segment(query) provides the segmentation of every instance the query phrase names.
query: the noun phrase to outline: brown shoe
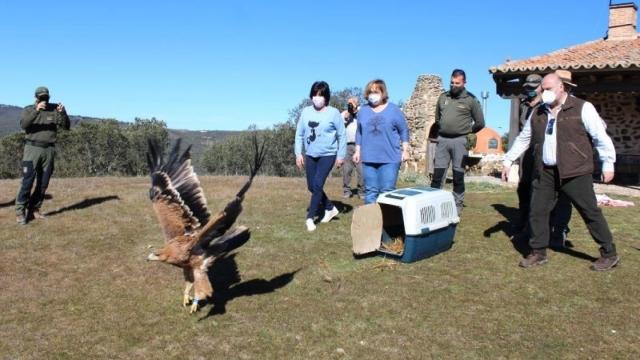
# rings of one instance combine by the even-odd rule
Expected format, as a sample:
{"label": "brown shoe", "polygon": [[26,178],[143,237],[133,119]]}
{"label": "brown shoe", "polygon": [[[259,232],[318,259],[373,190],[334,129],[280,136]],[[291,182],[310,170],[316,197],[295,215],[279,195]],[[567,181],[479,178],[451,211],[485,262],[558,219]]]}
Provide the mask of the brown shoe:
{"label": "brown shoe", "polygon": [[24,214],[17,214],[16,217],[16,222],[21,225],[25,225],[27,224],[27,220]]}
{"label": "brown shoe", "polygon": [[616,255],[616,256],[605,257],[601,257],[597,259],[597,260],[593,262],[590,268],[595,271],[604,271],[609,270],[616,266],[619,263],[620,257]]}
{"label": "brown shoe", "polygon": [[542,265],[548,262],[548,259],[545,251],[535,250],[519,263],[519,267],[527,268],[539,265]]}
{"label": "brown shoe", "polygon": [[46,219],[47,217],[38,210],[36,209],[37,210],[33,210],[31,213],[34,219]]}

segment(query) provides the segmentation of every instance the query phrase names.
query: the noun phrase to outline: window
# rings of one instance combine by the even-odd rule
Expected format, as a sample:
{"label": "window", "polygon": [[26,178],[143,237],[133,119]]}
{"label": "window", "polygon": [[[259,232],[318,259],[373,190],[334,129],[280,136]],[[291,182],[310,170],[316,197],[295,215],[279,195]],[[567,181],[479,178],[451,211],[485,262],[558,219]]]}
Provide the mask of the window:
{"label": "window", "polygon": [[488,148],[491,149],[498,149],[498,140],[494,138],[492,138],[488,140]]}

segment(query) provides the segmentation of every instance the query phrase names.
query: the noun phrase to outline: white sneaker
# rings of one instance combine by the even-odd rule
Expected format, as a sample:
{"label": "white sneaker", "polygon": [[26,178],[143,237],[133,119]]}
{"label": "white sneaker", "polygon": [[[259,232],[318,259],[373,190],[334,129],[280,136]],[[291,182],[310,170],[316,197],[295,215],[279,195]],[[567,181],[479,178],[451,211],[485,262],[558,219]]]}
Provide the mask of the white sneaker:
{"label": "white sneaker", "polygon": [[314,223],[313,219],[309,218],[307,218],[305,224],[306,226],[308,231],[311,232],[315,230],[316,229],[316,225]]}
{"label": "white sneaker", "polygon": [[337,215],[339,214],[339,211],[338,210],[335,206],[331,209],[333,210],[325,210],[325,214],[321,221],[323,223],[327,223],[333,218]]}

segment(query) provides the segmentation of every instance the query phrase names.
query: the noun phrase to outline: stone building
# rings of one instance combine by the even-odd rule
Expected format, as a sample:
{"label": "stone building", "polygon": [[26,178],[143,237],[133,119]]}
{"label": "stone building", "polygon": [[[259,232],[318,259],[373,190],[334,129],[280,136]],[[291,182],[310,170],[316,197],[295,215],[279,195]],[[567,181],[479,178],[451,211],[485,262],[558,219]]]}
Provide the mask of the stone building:
{"label": "stone building", "polygon": [[416,85],[410,99],[404,104],[403,109],[410,131],[410,144],[412,160],[408,163],[407,168],[416,172],[424,173],[426,167],[428,155],[427,153],[429,132],[435,121],[435,112],[437,100],[439,96],[444,90],[442,80],[439,76],[433,75],[420,75],[417,79]]}
{"label": "stone building", "polygon": [[613,141],[617,152],[616,177],[619,181],[638,183],[640,171],[640,39],[637,29],[637,6],[631,2],[618,4],[612,4],[609,8],[609,23],[607,35],[603,38],[523,60],[511,61],[489,69],[496,84],[497,92],[502,98],[511,99],[511,112],[509,138],[510,145],[518,132],[518,112],[522,85],[526,76],[532,73],[544,75],[559,69],[567,70],[572,73],[572,80],[577,86],[573,91],[574,95],[592,102],[608,126],[607,130]]}

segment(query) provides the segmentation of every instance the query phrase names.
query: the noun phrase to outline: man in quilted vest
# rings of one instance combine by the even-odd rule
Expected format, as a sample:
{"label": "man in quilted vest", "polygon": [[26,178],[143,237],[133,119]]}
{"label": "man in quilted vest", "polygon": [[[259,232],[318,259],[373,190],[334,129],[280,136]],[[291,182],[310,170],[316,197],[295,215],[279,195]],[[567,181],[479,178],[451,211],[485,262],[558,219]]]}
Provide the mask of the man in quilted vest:
{"label": "man in quilted vest", "polygon": [[531,233],[530,244],[532,251],[519,265],[525,268],[545,264],[548,260],[546,249],[549,245],[549,217],[559,193],[564,193],[572,202],[582,217],[592,237],[600,246],[600,256],[591,266],[592,270],[600,271],[609,270],[618,264],[619,260],[607,222],[597,204],[593,187],[592,174],[594,170],[593,155],[593,147],[597,148],[602,165],[602,179],[606,184],[614,178],[615,149],[610,138],[606,133],[604,123],[592,104],[568,94],[560,77],[556,73],[545,75],[542,82],[542,104],[531,114],[522,131],[505,157],[502,178],[506,182],[512,162],[531,146],[534,153],[534,163],[530,219]]}

